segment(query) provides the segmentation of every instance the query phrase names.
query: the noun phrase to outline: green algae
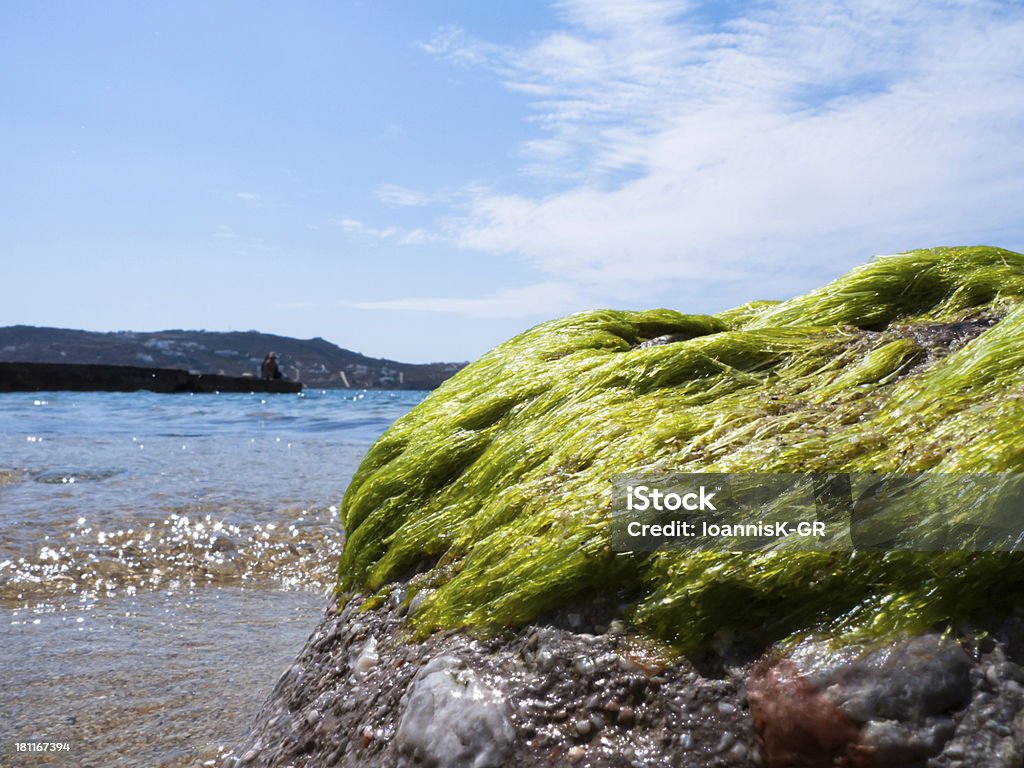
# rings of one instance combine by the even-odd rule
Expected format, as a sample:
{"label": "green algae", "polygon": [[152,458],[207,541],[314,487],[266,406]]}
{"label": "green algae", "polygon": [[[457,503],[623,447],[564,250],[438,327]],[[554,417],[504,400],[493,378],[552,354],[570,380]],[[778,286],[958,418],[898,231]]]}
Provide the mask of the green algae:
{"label": "green algae", "polygon": [[[1015,554],[882,552],[614,553],[610,547],[611,478],[621,472],[1017,472],[1024,466],[1024,256],[994,247],[925,249],[876,259],[815,292],[784,302],[754,302],[715,316],[681,314],[666,309],[640,312],[592,311],[548,322],[502,344],[452,378],[393,426],[369,451],[345,495],[340,514],[349,536],[339,567],[339,590],[377,590],[412,572],[421,595],[410,619],[421,634],[442,627],[492,628],[523,622],[589,594],[613,592],[630,597],[633,620],[651,634],[687,649],[731,636],[769,641],[811,629],[880,637],[989,611],[1009,610],[1024,588],[1024,564]],[[643,342],[671,334],[674,342],[649,346]]]}

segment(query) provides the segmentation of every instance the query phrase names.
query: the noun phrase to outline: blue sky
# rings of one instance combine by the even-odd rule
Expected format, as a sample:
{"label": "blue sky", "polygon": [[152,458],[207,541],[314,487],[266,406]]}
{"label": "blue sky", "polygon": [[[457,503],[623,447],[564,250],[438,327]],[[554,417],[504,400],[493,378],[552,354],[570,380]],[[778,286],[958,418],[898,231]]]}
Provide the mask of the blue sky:
{"label": "blue sky", "polygon": [[320,336],[363,353],[406,360],[469,359],[543,319],[586,308],[666,306],[692,312],[717,311],[754,298],[784,298],[812,288],[876,254],[934,245],[987,243],[1024,251],[1024,6],[1015,2],[708,2],[569,0],[558,2],[380,2],[3,3],[0,7],[0,255],[5,290],[0,322],[108,330],[173,328],[252,329],[303,337]]}

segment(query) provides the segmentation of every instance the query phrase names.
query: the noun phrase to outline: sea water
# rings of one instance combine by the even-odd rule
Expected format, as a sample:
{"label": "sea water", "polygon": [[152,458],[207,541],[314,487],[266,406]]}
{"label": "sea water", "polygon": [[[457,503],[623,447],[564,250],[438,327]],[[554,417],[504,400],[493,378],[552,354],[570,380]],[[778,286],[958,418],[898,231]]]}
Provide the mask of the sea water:
{"label": "sea water", "polygon": [[[238,739],[281,672],[296,655],[326,605],[344,538],[337,511],[345,488],[363,455],[382,431],[426,396],[420,392],[315,391],[296,394],[161,395],[146,393],[0,393],[0,765],[175,766],[213,764],[220,750]],[[57,758],[11,754],[15,742],[29,738],[71,743],[71,753]]]}

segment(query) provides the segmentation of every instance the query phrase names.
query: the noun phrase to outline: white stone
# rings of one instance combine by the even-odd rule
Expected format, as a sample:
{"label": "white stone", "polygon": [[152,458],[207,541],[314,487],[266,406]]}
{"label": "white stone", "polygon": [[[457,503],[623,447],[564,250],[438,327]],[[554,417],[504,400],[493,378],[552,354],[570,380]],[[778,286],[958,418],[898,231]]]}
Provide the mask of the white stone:
{"label": "white stone", "polygon": [[375,669],[379,661],[379,656],[377,652],[377,643],[375,638],[371,636],[366,642],[352,665],[352,671],[357,681],[361,681]]}
{"label": "white stone", "polygon": [[455,658],[444,656],[432,660],[420,670],[409,689],[407,706],[401,718],[396,737],[400,749],[419,754],[426,764],[440,768],[501,768],[510,754],[514,733],[509,717],[507,702],[501,693],[489,687]]}

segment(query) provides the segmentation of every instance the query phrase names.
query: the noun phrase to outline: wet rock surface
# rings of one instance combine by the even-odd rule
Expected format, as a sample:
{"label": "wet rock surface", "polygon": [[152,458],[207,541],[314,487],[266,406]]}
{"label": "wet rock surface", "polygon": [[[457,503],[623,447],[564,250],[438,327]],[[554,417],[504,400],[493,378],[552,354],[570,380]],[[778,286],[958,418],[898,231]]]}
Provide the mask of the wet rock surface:
{"label": "wet rock surface", "polygon": [[282,675],[245,741],[222,760],[222,768],[342,766],[492,768],[503,766],[715,767],[750,766],[919,766],[926,768],[1021,766],[1024,748],[1024,621],[1012,618],[991,631],[967,630],[958,638],[929,634],[874,648],[836,648],[812,639],[783,653],[769,652],[756,661],[736,654],[698,659],[671,656],[666,649],[630,632],[621,619],[602,622],[576,612],[485,639],[450,630],[417,643],[410,639],[399,603],[370,608],[358,597],[339,612],[330,608],[293,665]]}
{"label": "wet rock surface", "polygon": [[363,599],[356,599],[339,612],[329,610],[293,665],[282,675],[245,741],[223,760],[222,766],[376,766],[434,766],[440,768],[496,768],[500,766],[615,766],[639,768],[670,765],[726,768],[759,764],[743,688],[747,665],[702,676],[688,660],[669,660],[663,648],[629,634],[621,620],[595,625],[582,614],[567,613],[547,625],[532,625],[485,640],[457,632],[438,633],[421,643],[410,641],[401,611],[391,606],[362,610]]}
{"label": "wet rock surface", "polygon": [[1013,726],[1021,721],[1024,688],[1019,685],[1023,671],[1016,659],[1024,628],[1019,620],[1012,620],[990,634],[975,631],[960,639],[934,633],[902,640],[873,650],[853,648],[832,649],[822,641],[805,642],[781,658],[767,658],[756,664],[748,681],[748,697],[755,729],[764,747],[766,765],[779,767],[848,765],[857,768],[876,766],[935,768],[942,766],[1018,766],[1024,761],[1024,744]]}
{"label": "wet rock surface", "polygon": [[405,709],[398,726],[396,742],[400,751],[414,754],[424,762],[444,768],[499,768],[509,756],[514,735],[507,702],[502,691],[488,686],[480,681],[478,675],[461,660],[451,656],[441,656],[430,661],[419,672],[410,688]]}

